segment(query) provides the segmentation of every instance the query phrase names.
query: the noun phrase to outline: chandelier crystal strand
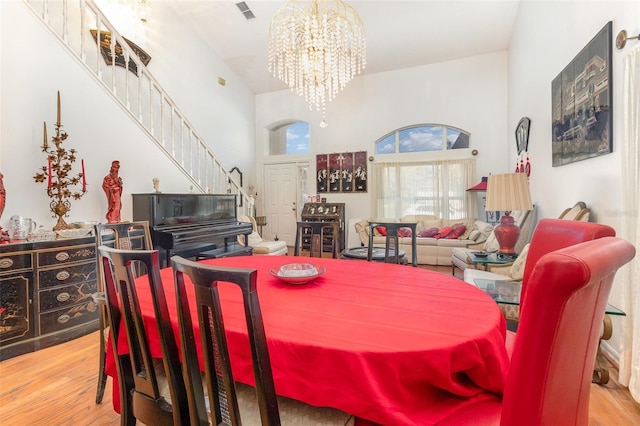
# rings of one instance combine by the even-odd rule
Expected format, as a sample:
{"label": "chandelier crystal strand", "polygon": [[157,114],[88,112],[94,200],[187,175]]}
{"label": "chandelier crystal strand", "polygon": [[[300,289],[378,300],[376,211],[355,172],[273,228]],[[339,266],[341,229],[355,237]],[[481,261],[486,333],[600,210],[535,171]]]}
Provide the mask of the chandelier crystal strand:
{"label": "chandelier crystal strand", "polygon": [[326,126],[325,112],[327,103],[333,99],[349,82],[366,67],[366,39],[363,24],[356,10],[341,0],[290,0],[273,17],[269,31],[268,69],[276,77],[283,81],[291,90],[304,97],[310,108],[323,112],[321,126]]}

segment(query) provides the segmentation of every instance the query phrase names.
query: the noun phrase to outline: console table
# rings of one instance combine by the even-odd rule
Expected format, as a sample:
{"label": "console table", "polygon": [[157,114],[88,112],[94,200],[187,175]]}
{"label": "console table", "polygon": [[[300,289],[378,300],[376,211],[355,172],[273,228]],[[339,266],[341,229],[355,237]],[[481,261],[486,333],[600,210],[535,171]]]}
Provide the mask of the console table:
{"label": "console table", "polygon": [[99,326],[99,311],[91,296],[98,288],[96,251],[95,238],[91,236],[80,238],[32,242],[22,242],[0,245],[0,360],[2,360],[58,344],[98,330]]}

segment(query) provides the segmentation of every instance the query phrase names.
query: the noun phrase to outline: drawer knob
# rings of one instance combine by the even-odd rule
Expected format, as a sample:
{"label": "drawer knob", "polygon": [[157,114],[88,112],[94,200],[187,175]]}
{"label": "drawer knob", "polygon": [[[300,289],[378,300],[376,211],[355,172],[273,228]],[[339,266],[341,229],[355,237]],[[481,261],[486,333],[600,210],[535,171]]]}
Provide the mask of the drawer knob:
{"label": "drawer knob", "polygon": [[0,259],[0,268],[6,269],[11,267],[14,263],[12,259],[8,258],[2,258],[4,259]]}
{"label": "drawer knob", "polygon": [[56,298],[59,302],[65,302],[69,300],[70,298],[70,294],[67,292],[62,292],[57,295]]}
{"label": "drawer knob", "polygon": [[70,273],[68,271],[64,270],[59,272],[56,275],[56,279],[60,281],[63,281],[69,278],[70,277]]}
{"label": "drawer knob", "polygon": [[70,257],[70,255],[66,252],[60,252],[56,254],[55,258],[59,261],[65,261],[69,259]]}
{"label": "drawer knob", "polygon": [[57,322],[61,324],[64,324],[68,322],[71,318],[68,314],[62,314],[64,315],[60,315],[57,319]]}

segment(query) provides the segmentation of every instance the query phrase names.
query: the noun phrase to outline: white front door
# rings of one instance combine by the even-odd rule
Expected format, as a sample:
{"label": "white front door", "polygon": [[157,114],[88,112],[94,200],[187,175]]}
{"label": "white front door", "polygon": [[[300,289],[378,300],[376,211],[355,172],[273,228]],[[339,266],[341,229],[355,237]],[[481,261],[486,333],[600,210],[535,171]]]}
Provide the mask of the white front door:
{"label": "white front door", "polygon": [[298,186],[298,165],[295,163],[285,163],[281,164],[268,164],[264,166],[264,186],[265,190],[263,206],[265,210],[264,214],[267,219],[267,224],[264,229],[263,238],[267,240],[274,240],[277,235],[278,239],[286,241],[288,246],[293,246],[296,230],[296,224],[298,216],[299,184]]}

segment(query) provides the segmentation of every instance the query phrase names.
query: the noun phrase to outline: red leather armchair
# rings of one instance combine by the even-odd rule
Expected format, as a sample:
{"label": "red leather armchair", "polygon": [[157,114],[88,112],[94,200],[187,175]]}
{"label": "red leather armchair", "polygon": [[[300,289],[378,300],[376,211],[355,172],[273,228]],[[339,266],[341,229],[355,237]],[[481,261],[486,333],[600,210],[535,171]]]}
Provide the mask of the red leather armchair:
{"label": "red leather armchair", "polygon": [[444,425],[579,425],[588,425],[588,415],[591,378],[601,326],[608,298],[616,271],[635,256],[635,249],[628,241],[613,237],[604,237],[563,248],[542,256],[529,271],[525,307],[521,311],[519,330],[506,382],[503,399],[495,398],[475,403],[465,400],[460,401],[460,408],[440,423]]}

